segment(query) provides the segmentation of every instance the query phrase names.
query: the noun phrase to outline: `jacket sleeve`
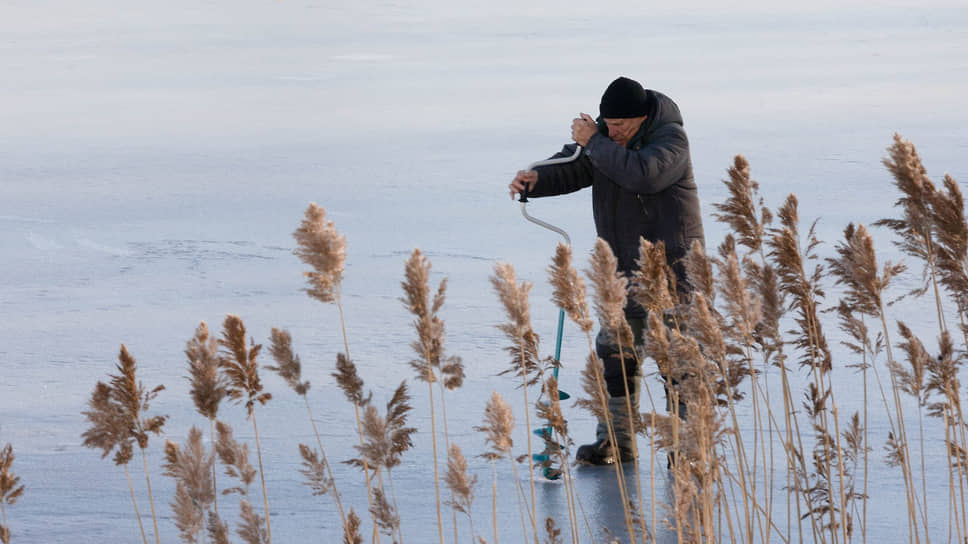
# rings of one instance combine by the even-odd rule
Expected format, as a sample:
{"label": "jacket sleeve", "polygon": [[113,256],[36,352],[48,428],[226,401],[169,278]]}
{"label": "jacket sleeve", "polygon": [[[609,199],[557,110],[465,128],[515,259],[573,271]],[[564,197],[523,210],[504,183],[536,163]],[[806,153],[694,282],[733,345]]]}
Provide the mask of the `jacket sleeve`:
{"label": "jacket sleeve", "polygon": [[[528,193],[528,197],[537,197],[561,195],[577,191],[592,184],[593,176],[593,169],[590,161],[584,152],[574,161],[562,164],[537,167],[538,179],[533,189]],[[569,144],[564,146],[562,150],[550,158],[568,157],[574,154],[576,144]]]}
{"label": "jacket sleeve", "polygon": [[590,159],[591,164],[620,186],[630,191],[641,194],[648,194],[660,192],[680,180],[689,167],[689,147],[685,132],[679,124],[667,124],[658,129],[654,134],[651,142],[640,149],[626,149],[600,133],[596,133],[589,141],[585,153]]}

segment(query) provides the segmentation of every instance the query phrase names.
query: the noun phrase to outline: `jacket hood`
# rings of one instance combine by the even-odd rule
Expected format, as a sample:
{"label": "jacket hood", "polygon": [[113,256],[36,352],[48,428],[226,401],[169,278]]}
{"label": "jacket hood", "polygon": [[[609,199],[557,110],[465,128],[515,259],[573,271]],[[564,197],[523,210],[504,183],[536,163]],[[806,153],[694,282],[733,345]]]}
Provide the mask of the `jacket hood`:
{"label": "jacket hood", "polygon": [[652,106],[643,127],[646,133],[652,132],[662,125],[672,123],[683,125],[683,119],[678,105],[669,97],[657,91],[648,90],[646,94],[650,95]]}

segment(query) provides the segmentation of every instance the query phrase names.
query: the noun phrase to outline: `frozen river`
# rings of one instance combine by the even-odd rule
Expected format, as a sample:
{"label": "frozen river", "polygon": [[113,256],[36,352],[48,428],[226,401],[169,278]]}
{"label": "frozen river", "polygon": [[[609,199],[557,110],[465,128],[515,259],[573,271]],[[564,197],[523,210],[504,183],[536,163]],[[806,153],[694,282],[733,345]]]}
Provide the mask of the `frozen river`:
{"label": "frozen river", "polygon": [[[825,257],[848,221],[867,223],[894,214],[895,189],[881,162],[895,130],[916,144],[933,179],[946,173],[968,182],[968,13],[960,2],[905,3],[821,2],[788,9],[777,3],[675,3],[655,10],[644,1],[569,8],[559,2],[490,2],[474,8],[440,0],[348,3],[315,1],[169,2],[152,6],[109,0],[74,2],[6,0],[0,8],[0,360],[0,445],[12,442],[26,495],[6,513],[16,543],[136,542],[139,536],[122,470],[80,445],[84,408],[95,383],[112,373],[121,341],[138,360],[144,383],[166,385],[153,410],[171,415],[166,436],[181,443],[192,424],[203,425],[187,394],[184,345],[201,320],[217,332],[226,313],[240,314],[256,342],[266,343],[271,327],[289,328],[312,386],[309,394],[331,461],[353,457],[353,410],[329,378],[342,345],[336,309],[307,298],[291,235],[310,200],[324,207],[349,242],[344,301],[352,355],[380,406],[402,379],[412,380],[410,318],[399,301],[404,259],[418,246],[433,262],[433,282],[448,277],[447,350],[466,361],[467,383],[447,400],[450,431],[479,477],[474,526],[490,541],[490,466],[481,458],[484,437],[475,431],[492,389],[516,403],[518,454],[524,443],[523,404],[512,379],[495,375],[505,367],[502,310],[486,279],[497,261],[512,261],[521,277],[535,282],[531,313],[548,355],[557,315],[544,276],[557,239],[524,222],[505,189],[514,171],[567,143],[571,119],[583,111],[594,115],[604,86],[624,74],[676,99],[685,118],[710,248],[724,237],[710,205],[726,197],[721,181],[735,154],[746,155],[770,207],[792,192],[799,196],[804,224],[816,219]],[[313,497],[301,481],[296,443],[314,441],[302,403],[276,375],[262,376],[274,400],[258,410],[275,542],[337,541],[340,524],[330,497]],[[406,541],[433,542],[437,535],[425,384],[412,383],[417,444],[394,474]],[[876,468],[868,537],[889,542],[903,529],[903,483],[881,460],[885,421],[874,421]],[[533,202],[531,212],[563,226],[572,236],[580,267],[594,242],[589,192]],[[592,526],[623,531],[612,472],[583,471],[576,482]],[[173,484],[160,471],[163,439],[153,438],[150,462],[163,542],[178,540],[170,509]],[[516,542],[521,534],[510,468],[499,471],[502,542]],[[561,388],[575,393],[586,344],[575,327],[566,328]],[[336,478],[346,504],[364,513],[367,500],[359,471],[335,462]],[[943,452],[937,451],[932,508],[938,542],[948,537]],[[896,310],[930,342],[935,325],[929,300]],[[539,513],[568,520],[561,485],[543,484],[538,494]],[[566,403],[566,414],[578,444],[591,438],[594,423],[586,413]],[[243,440],[253,440],[241,407],[224,405],[222,416]],[[854,382],[837,383],[845,412],[859,408]],[[882,258],[899,259],[886,230],[873,230]],[[656,474],[663,500],[665,471]]]}

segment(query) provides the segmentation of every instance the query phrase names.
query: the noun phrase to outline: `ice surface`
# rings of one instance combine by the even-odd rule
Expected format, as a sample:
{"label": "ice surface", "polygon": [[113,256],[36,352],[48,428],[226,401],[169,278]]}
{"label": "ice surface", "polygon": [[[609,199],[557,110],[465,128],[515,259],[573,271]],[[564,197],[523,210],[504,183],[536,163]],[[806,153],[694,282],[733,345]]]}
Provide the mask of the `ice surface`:
{"label": "ice surface", "polygon": [[[0,184],[0,322],[0,443],[12,442],[27,495],[7,512],[15,543],[135,542],[139,535],[122,470],[80,445],[84,405],[96,381],[112,372],[121,341],[139,361],[143,382],[168,386],[153,407],[172,416],[167,437],[182,442],[192,424],[202,425],[187,396],[183,345],[201,320],[217,331],[226,313],[240,314],[257,342],[266,342],[271,327],[289,328],[313,389],[308,393],[331,461],[354,456],[353,412],[329,378],[341,342],[336,309],[306,298],[291,235],[309,201],[320,203],[348,239],[345,308],[352,355],[380,404],[404,378],[412,381],[409,316],[398,300],[404,259],[418,246],[433,262],[433,282],[448,277],[447,349],[464,358],[469,376],[461,392],[447,397],[450,438],[462,447],[478,480],[474,528],[490,541],[491,467],[480,458],[484,438],[473,430],[493,389],[516,403],[518,454],[525,441],[524,410],[515,381],[495,375],[506,364],[497,324],[504,318],[486,280],[497,260],[514,262],[520,277],[535,282],[531,314],[550,354],[557,315],[543,278],[557,237],[524,222],[505,190],[514,171],[559,149],[577,112],[595,113],[602,88],[618,74],[634,77],[678,100],[686,120],[710,245],[718,244],[725,231],[710,215],[725,193],[720,181],[735,154],[745,154],[770,206],[795,191],[805,223],[817,218],[825,256],[848,221],[867,223],[890,214],[896,194],[880,162],[895,130],[916,143],[931,176],[967,180],[968,17],[960,2],[812,2],[791,8],[774,3],[588,3],[573,9],[558,2],[356,2],[279,1],[134,3],[111,0],[72,2],[9,0],[0,11]],[[340,523],[332,501],[302,486],[296,444],[314,442],[303,405],[276,375],[262,375],[274,400],[258,411],[276,542],[336,541]],[[412,382],[418,443],[393,474],[407,542],[437,541],[426,385]],[[893,541],[903,517],[903,484],[876,447],[869,539]],[[583,469],[575,479],[592,529],[624,530],[613,472]],[[581,262],[594,242],[587,192],[532,203],[529,211],[568,230]],[[926,436],[934,540],[947,535],[946,476],[939,433]],[[498,466],[500,541],[518,542],[521,532],[511,467]],[[161,440],[153,439],[150,461],[163,541],[177,539],[168,504],[174,487],[160,473]],[[570,324],[565,330],[561,388],[576,393],[585,342]],[[333,468],[346,505],[364,513],[367,499],[359,472],[337,462]],[[933,310],[923,301],[892,309],[930,342],[935,330]],[[539,514],[568,520],[560,484],[538,487]],[[843,414],[859,408],[858,378],[844,370],[835,385]],[[592,436],[590,416],[566,404],[566,415],[579,444]],[[222,413],[241,439],[253,440],[240,407],[225,406]],[[882,258],[899,259],[886,231],[873,230]],[[666,500],[664,458],[655,469],[659,501]],[[133,463],[140,508],[148,515],[147,499]],[[883,440],[887,422],[874,419],[871,430]],[[234,499],[222,499],[223,510],[235,511]],[[643,479],[652,473],[644,456]]]}

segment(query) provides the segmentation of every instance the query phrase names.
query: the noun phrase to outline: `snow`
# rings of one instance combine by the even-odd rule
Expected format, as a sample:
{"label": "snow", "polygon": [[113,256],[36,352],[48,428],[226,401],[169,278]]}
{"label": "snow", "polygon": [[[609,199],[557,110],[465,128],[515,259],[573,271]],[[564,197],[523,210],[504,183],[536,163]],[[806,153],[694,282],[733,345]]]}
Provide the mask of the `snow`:
{"label": "snow", "polygon": [[[267,342],[271,327],[289,328],[312,388],[309,395],[331,461],[354,456],[353,411],[329,377],[342,342],[336,309],[307,298],[291,235],[310,200],[319,203],[349,240],[344,302],[351,354],[381,405],[404,378],[411,383],[419,436],[394,475],[407,542],[437,540],[426,385],[412,381],[410,319],[399,300],[404,259],[418,246],[433,262],[433,283],[448,277],[447,352],[463,356],[469,377],[461,391],[447,397],[450,438],[464,449],[478,482],[474,529],[490,540],[490,466],[476,455],[485,450],[479,426],[487,397],[496,389],[516,405],[518,454],[525,441],[523,402],[513,380],[495,375],[507,365],[497,324],[504,318],[486,280],[496,261],[512,261],[520,277],[535,282],[531,312],[545,352],[552,352],[556,315],[544,277],[557,237],[525,222],[505,191],[513,172],[567,144],[571,119],[582,111],[594,114],[603,88],[617,75],[629,75],[677,100],[686,120],[710,247],[720,242],[726,230],[712,219],[712,203],[724,200],[723,177],[735,154],[744,153],[770,207],[796,192],[805,225],[816,218],[826,257],[846,224],[890,216],[897,195],[881,162],[895,130],[916,144],[931,176],[967,180],[968,15],[959,2],[812,2],[790,7],[764,2],[609,3],[568,7],[558,2],[359,2],[170,2],[154,5],[101,0],[82,2],[8,0],[0,25],[0,181],[4,189],[0,207],[0,365],[0,444],[12,443],[27,494],[6,512],[15,542],[135,542],[139,534],[122,470],[80,445],[85,404],[95,383],[112,372],[121,341],[138,360],[143,382],[168,386],[152,407],[172,416],[166,436],[183,442],[191,425],[205,425],[190,404],[182,349],[200,320],[218,330],[226,313],[240,314],[256,342]],[[330,497],[313,497],[301,481],[297,444],[314,442],[303,404],[277,376],[264,372],[263,381],[275,398],[258,412],[275,541],[334,540],[341,525]],[[869,538],[890,541],[904,515],[902,482],[876,446]],[[588,193],[532,202],[528,211],[569,231],[581,266],[594,241]],[[612,471],[585,469],[575,480],[592,527],[624,530]],[[945,538],[947,517],[941,435],[928,433],[932,538]],[[153,437],[149,457],[162,540],[178,538],[168,507],[174,486],[160,474],[161,440]],[[501,542],[517,541],[521,534],[511,468],[498,466]],[[575,394],[586,343],[570,323],[566,328],[561,388]],[[344,503],[363,513],[367,500],[359,471],[333,463]],[[892,309],[933,346],[934,312],[928,300]],[[538,487],[539,513],[568,521],[562,485],[545,482]],[[859,408],[859,376],[843,369],[835,389],[844,414]],[[592,437],[591,417],[566,403],[566,414],[578,444]],[[254,441],[241,407],[227,405],[222,412],[241,440]],[[900,260],[886,230],[872,230],[882,259]],[[138,464],[131,464],[140,508],[150,515]],[[663,500],[667,477],[660,457],[654,474]],[[872,421],[879,445],[886,435],[884,419]]]}

